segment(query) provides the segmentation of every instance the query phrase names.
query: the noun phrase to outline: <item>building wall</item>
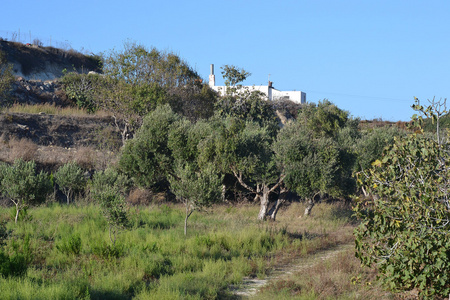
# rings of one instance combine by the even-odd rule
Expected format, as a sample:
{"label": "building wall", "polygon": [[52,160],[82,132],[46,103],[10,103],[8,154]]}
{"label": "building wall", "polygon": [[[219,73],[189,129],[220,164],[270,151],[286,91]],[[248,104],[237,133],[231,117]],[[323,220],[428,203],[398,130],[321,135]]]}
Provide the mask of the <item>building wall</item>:
{"label": "building wall", "polygon": [[[298,103],[306,103],[306,93],[299,91],[280,91],[272,87],[272,83],[270,81],[268,86],[244,86],[242,87],[250,91],[259,91],[263,93],[267,96],[268,100],[281,100],[283,99],[292,101]],[[209,77],[209,86],[218,93],[222,96],[224,96],[226,92],[227,86],[216,86],[215,84],[214,65],[211,65],[211,71]]]}
{"label": "building wall", "polygon": [[272,99],[269,100],[279,100],[283,99],[290,100],[297,103],[306,103],[306,93],[299,91],[281,91],[274,89],[272,89]]}
{"label": "building wall", "polygon": [[[299,91],[280,91],[276,89],[272,88],[268,86],[244,86],[243,88],[247,89],[250,91],[259,91],[263,93],[267,96],[268,100],[281,100],[283,99],[292,101],[296,103],[306,103],[306,93]],[[220,94],[221,96],[225,96],[227,86],[214,86],[210,85],[210,87]]]}

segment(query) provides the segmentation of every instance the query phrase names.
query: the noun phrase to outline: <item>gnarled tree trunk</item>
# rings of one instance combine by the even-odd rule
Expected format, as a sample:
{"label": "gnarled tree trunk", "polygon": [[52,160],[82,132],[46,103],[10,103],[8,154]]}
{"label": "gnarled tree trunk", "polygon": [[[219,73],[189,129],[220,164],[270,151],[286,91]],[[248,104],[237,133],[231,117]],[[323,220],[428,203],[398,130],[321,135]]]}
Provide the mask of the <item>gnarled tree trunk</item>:
{"label": "gnarled tree trunk", "polygon": [[305,209],[304,216],[309,216],[313,207],[315,204],[315,199],[317,195],[319,195],[320,194],[315,194],[314,196],[308,199],[307,200],[307,207]]}
{"label": "gnarled tree trunk", "polygon": [[282,206],[282,204],[286,202],[286,199],[288,191],[283,185],[280,190],[280,193],[278,198],[276,202],[267,213],[267,217],[268,215],[272,221],[275,221],[276,220],[276,216],[280,207]]}
{"label": "gnarled tree trunk", "polygon": [[304,216],[309,216],[313,207],[315,203],[314,204],[314,200],[313,198],[309,198],[307,202],[307,207],[305,209]]}
{"label": "gnarled tree trunk", "polygon": [[264,186],[263,184],[261,193],[259,196],[260,200],[260,211],[258,215],[258,220],[264,220],[266,216],[268,210],[269,202],[270,189],[265,185]]}
{"label": "gnarled tree trunk", "polygon": [[277,189],[283,182],[285,176],[282,174],[279,178],[277,183],[270,187],[264,182],[257,184],[257,188],[255,189],[248,185],[244,182],[242,177],[242,173],[232,170],[234,175],[240,184],[245,188],[251,192],[255,194],[255,200],[260,199],[260,211],[258,215],[258,220],[264,220],[267,214],[269,203],[269,197],[270,193]]}

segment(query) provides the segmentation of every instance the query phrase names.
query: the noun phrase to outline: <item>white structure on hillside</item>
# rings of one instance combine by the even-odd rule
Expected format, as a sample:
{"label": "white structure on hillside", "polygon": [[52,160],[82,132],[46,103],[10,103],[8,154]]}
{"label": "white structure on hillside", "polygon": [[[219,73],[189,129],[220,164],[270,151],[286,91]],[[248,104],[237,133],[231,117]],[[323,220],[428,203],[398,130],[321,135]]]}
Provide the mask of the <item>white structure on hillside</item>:
{"label": "white structure on hillside", "polygon": [[[269,81],[267,86],[243,86],[250,91],[259,91],[263,93],[267,96],[268,100],[290,100],[296,103],[306,103],[306,93],[299,91],[281,91],[274,88],[271,81]],[[223,96],[226,92],[226,86],[216,86],[215,83],[214,66],[215,65],[211,64],[209,79],[209,86]]]}

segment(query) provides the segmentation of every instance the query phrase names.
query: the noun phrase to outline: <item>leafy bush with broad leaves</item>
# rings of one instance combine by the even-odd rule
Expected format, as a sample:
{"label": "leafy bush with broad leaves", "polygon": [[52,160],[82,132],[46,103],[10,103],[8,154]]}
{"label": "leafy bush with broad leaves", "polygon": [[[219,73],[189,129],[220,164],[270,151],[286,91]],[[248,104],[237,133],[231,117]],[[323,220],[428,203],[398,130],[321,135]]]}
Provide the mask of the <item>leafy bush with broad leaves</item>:
{"label": "leafy bush with broad leaves", "polygon": [[450,157],[447,145],[440,144],[419,131],[406,137],[396,138],[392,146],[386,151],[381,159],[375,161],[370,169],[358,175],[358,183],[366,188],[371,197],[366,199],[359,200],[354,210],[362,222],[355,231],[356,255],[365,266],[377,265],[382,279],[387,286],[394,290],[407,290],[418,289],[421,298],[447,297],[450,293],[450,226]]}
{"label": "leafy bush with broad leaves", "polygon": [[361,138],[357,142],[356,146],[357,154],[357,167],[358,171],[363,170],[370,168],[372,162],[382,157],[383,152],[384,148],[393,144],[394,142],[394,138],[397,137],[404,136],[405,132],[401,129],[395,126],[391,127],[385,127],[377,127],[372,129],[361,131]]}
{"label": "leafy bush with broad leaves", "polygon": [[94,99],[97,87],[101,86],[100,83],[102,79],[101,75],[97,74],[80,74],[76,72],[69,72],[64,75],[61,80],[65,92],[68,98],[76,104],[80,108],[85,109],[91,113],[95,112],[98,108],[96,104]]}

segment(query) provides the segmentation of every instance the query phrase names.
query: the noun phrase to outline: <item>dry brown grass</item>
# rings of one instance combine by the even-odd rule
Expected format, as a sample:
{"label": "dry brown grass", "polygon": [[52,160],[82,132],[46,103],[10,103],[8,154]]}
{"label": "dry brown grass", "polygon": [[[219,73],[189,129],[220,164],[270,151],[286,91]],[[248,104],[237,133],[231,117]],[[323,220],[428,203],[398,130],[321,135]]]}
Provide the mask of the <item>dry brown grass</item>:
{"label": "dry brown grass", "polygon": [[297,264],[293,273],[275,278],[257,294],[255,299],[268,299],[272,300],[283,299],[382,299],[409,300],[418,299],[417,291],[396,293],[388,291],[377,280],[377,269],[362,267],[360,262],[355,256],[353,231],[356,222],[351,216],[351,205],[344,203],[322,203],[314,207],[311,217],[300,217],[304,209],[304,203],[295,203],[281,211],[276,226],[280,228],[285,228],[288,234],[297,235],[302,241],[297,248],[288,249],[274,259],[274,266]]}
{"label": "dry brown grass", "polygon": [[53,146],[49,146],[47,147],[40,147],[39,151],[39,155],[35,159],[40,162],[43,165],[50,166],[48,167],[53,166],[53,168],[57,168],[70,161],[71,161],[70,149],[69,151],[68,149],[61,147]]}
{"label": "dry brown grass", "polygon": [[287,232],[300,235],[313,238],[317,237],[321,239],[321,249],[327,249],[333,246],[341,244],[347,244],[353,242],[353,237],[354,221],[352,217],[351,204],[342,202],[328,203],[323,202],[314,206],[310,216],[304,218],[303,213],[306,206],[304,202],[293,203],[288,207],[282,208],[278,215],[277,220],[278,226],[286,228]]}
{"label": "dry brown grass", "polygon": [[20,158],[28,161],[33,160],[41,167],[49,171],[55,170],[61,166],[71,161],[75,161],[77,163],[85,170],[103,170],[110,166],[115,164],[117,160],[117,153],[108,150],[103,151],[97,150],[92,147],[85,146],[77,148],[68,148],[56,146],[40,146],[28,139],[17,139],[15,138],[9,139],[4,136],[0,136],[0,161],[11,163]]}
{"label": "dry brown grass", "polygon": [[128,204],[135,205],[143,205],[145,206],[150,205],[154,197],[153,193],[150,190],[146,189],[139,188],[135,188],[130,191],[130,192],[126,200]]}
{"label": "dry brown grass", "polygon": [[57,106],[53,103],[36,104],[32,105],[24,104],[19,104],[15,103],[15,104],[8,108],[5,112],[14,113],[20,113],[37,114],[42,113],[56,115],[75,115],[80,116],[88,115],[88,113],[84,110],[73,107],[63,107]]}
{"label": "dry brown grass", "polygon": [[86,170],[103,170],[110,166],[115,164],[117,159],[117,154],[110,151],[101,151],[97,150],[92,147],[84,146],[77,148],[68,148],[53,146],[48,146],[46,147],[40,147],[39,156],[37,156],[37,161],[48,166],[58,167],[71,161],[74,161]]}
{"label": "dry brown grass", "polygon": [[375,270],[361,268],[359,260],[354,257],[354,242],[353,231],[355,227],[355,221],[352,217],[351,205],[347,203],[336,202],[332,203],[320,203],[313,208],[311,217],[302,217],[305,206],[303,203],[294,203],[280,211],[278,221],[273,225],[284,230],[293,237],[302,240],[297,245],[276,256],[273,261],[274,266],[289,266],[295,269],[292,273],[275,278],[257,294],[257,299],[394,299],[393,295],[384,291],[375,279],[377,271]]}
{"label": "dry brown grass", "polygon": [[88,113],[85,109],[81,109],[77,107],[68,106],[64,107],[58,106],[53,103],[33,104],[34,105],[25,104],[21,104],[15,103],[10,107],[4,110],[7,113],[19,113],[38,114],[43,113],[52,115],[73,116],[83,116],[90,117],[94,115],[100,117],[107,117],[112,115],[104,110],[100,110],[93,114]]}
{"label": "dry brown grass", "polygon": [[362,269],[359,261],[354,256],[354,249],[351,247],[327,259],[319,258],[299,268],[298,271],[287,277],[270,283],[269,285],[263,288],[259,296],[260,299],[287,299],[291,298],[300,299],[397,299],[394,295],[384,290],[376,281],[377,270],[373,269]]}
{"label": "dry brown grass", "polygon": [[14,138],[9,139],[5,136],[3,134],[0,138],[0,160],[7,162],[12,162],[17,159],[22,159],[26,161],[34,160],[37,155],[38,145],[32,141],[28,139],[24,138],[20,139]]}
{"label": "dry brown grass", "polygon": [[83,146],[78,148],[71,151],[72,159],[74,161],[81,167],[84,169],[89,170],[95,169],[96,165],[97,153],[94,148],[90,147]]}

